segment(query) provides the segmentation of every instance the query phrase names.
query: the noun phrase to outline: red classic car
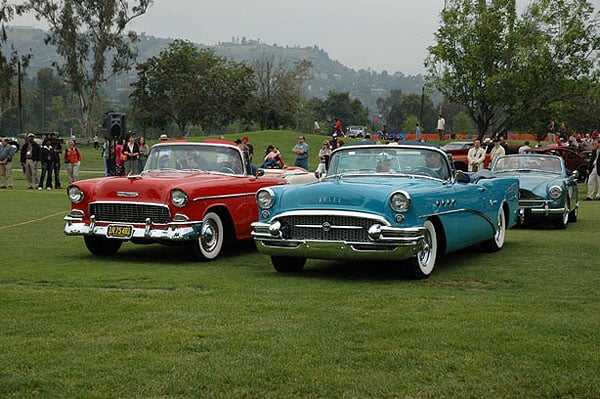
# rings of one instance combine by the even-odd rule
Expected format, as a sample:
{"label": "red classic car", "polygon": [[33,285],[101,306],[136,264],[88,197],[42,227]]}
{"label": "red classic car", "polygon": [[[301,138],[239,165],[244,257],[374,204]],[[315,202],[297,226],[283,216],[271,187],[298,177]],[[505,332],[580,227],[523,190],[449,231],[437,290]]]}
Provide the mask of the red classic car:
{"label": "red classic car", "polygon": [[285,177],[254,176],[247,153],[239,149],[234,143],[218,140],[208,140],[202,143],[180,142],[165,142],[153,146],[144,169],[139,175],[97,178],[75,182],[68,187],[68,196],[71,202],[71,211],[65,218],[64,232],[68,235],[82,236],[89,251],[96,255],[108,255],[116,253],[124,241],[139,243],[170,243],[175,242],[191,245],[198,260],[210,260],[216,258],[227,240],[251,238],[251,223],[259,218],[254,194],[263,187],[287,184]]}
{"label": "red classic car", "polygon": [[581,151],[570,147],[554,145],[550,145],[545,147],[531,149],[529,152],[533,153],[554,155],[558,155],[564,159],[567,169],[571,172],[578,171],[577,180],[578,184],[586,182],[588,169],[591,163],[591,151]]}

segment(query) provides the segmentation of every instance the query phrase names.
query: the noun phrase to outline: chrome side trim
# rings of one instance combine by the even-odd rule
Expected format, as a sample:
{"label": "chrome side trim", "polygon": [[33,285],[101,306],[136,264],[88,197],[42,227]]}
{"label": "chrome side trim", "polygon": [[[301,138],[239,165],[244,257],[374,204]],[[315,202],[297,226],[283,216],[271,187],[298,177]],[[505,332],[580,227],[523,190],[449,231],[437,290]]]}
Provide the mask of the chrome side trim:
{"label": "chrome side trim", "polygon": [[202,197],[197,197],[192,200],[193,202],[218,199],[234,198],[243,197],[247,197],[249,196],[254,197],[256,193],[255,192],[251,192],[249,193],[241,193],[225,195],[208,196]]}
{"label": "chrome side trim", "polygon": [[420,216],[421,219],[427,219],[434,216],[446,215],[453,214],[464,213],[468,213],[473,214],[482,218],[491,225],[496,233],[498,228],[497,222],[484,213],[476,210],[464,208],[460,208],[452,210],[445,211],[441,211],[436,213],[432,213]]}

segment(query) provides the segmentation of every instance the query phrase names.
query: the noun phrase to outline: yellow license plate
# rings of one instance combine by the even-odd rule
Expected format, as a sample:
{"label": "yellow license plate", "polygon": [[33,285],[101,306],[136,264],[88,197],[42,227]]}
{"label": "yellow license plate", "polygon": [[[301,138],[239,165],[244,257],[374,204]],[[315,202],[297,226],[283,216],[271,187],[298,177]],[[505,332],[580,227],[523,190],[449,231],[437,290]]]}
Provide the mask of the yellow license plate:
{"label": "yellow license plate", "polygon": [[133,226],[129,225],[113,225],[108,225],[106,236],[107,238],[111,238],[130,239],[133,234]]}

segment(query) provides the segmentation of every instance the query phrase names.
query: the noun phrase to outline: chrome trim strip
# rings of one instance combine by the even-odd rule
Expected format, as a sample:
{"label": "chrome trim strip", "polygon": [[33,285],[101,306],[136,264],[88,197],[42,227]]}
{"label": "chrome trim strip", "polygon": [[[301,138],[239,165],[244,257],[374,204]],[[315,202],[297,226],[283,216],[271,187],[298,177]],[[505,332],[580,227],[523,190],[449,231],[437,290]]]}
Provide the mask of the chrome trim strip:
{"label": "chrome trim strip", "polygon": [[295,216],[323,216],[323,212],[327,212],[327,215],[335,216],[348,217],[352,217],[372,220],[382,225],[389,226],[391,225],[385,218],[379,215],[362,212],[353,211],[317,210],[298,210],[294,211],[289,211],[278,214],[273,217],[272,222],[280,218]]}
{"label": "chrome trim strip", "polygon": [[201,197],[197,197],[192,200],[194,202],[207,200],[222,199],[230,198],[245,197],[250,196],[254,197],[256,193],[255,192],[252,192],[248,193],[242,193],[225,195],[209,196]]}
{"label": "chrome trim strip", "polygon": [[88,208],[89,210],[89,206],[96,204],[129,204],[144,205],[162,207],[169,209],[169,208],[166,204],[162,203],[150,202],[141,202],[137,201],[131,202],[118,201],[114,201],[108,200],[110,201],[98,201],[90,202]]}
{"label": "chrome trim strip", "polygon": [[490,224],[493,228],[496,233],[498,227],[496,221],[494,220],[484,213],[471,209],[463,208],[459,208],[459,209],[443,211],[438,212],[424,215],[420,215],[420,219],[427,219],[433,216],[447,215],[451,214],[464,213],[469,213],[473,214],[482,218]]}

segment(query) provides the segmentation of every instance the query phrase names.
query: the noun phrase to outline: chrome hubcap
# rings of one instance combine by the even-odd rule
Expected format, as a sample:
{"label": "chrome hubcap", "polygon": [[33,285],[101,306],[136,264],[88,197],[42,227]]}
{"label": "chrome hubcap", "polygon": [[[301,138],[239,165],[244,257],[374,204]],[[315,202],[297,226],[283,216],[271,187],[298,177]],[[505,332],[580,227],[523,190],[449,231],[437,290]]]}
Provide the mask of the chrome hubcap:
{"label": "chrome hubcap", "polygon": [[201,246],[204,250],[208,252],[213,251],[218,241],[218,233],[216,229],[214,224],[210,221],[205,221],[207,222],[203,223],[200,235],[200,240]]}

